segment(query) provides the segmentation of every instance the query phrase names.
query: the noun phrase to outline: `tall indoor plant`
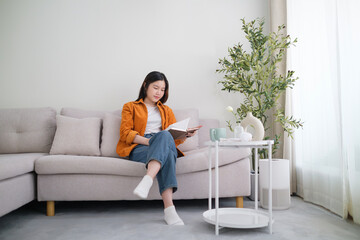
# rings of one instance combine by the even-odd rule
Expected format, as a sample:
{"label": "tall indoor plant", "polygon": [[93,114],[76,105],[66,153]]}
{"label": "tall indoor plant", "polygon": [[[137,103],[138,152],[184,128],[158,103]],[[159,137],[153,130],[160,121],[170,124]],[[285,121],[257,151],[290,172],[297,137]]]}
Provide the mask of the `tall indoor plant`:
{"label": "tall indoor plant", "polygon": [[[292,41],[289,35],[283,35],[282,30],[286,27],[283,25],[278,27],[278,31],[267,34],[264,33],[264,19],[256,19],[248,23],[242,18],[242,28],[246,38],[250,44],[250,52],[246,52],[243,47],[243,44],[239,43],[233,47],[228,49],[229,54],[228,58],[219,59],[220,68],[215,72],[224,73],[224,80],[218,82],[223,85],[222,90],[230,92],[238,92],[244,95],[244,100],[237,109],[233,112],[237,121],[241,121],[245,117],[248,112],[252,112],[253,116],[259,118],[263,124],[265,129],[265,140],[271,138],[269,131],[271,127],[268,122],[271,113],[273,114],[274,120],[279,123],[284,131],[291,137],[295,128],[303,127],[302,122],[290,116],[285,115],[284,107],[279,105],[278,100],[287,88],[292,88],[295,82],[298,78],[293,77],[294,71],[289,71],[283,76],[277,72],[278,65],[282,60],[285,55],[286,49],[298,41],[296,39]],[[273,155],[279,147],[281,134],[276,134],[274,140]],[[267,158],[268,155],[265,149],[259,152],[261,158]],[[231,121],[227,121],[228,125],[231,131],[232,127]]]}

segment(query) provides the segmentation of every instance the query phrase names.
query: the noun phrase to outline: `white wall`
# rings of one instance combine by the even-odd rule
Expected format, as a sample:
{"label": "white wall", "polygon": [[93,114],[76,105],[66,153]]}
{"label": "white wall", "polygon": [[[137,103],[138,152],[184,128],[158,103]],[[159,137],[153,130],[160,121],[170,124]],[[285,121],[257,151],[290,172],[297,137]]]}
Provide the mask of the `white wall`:
{"label": "white wall", "polygon": [[164,72],[170,82],[170,97],[167,103],[172,109],[199,107],[201,117],[221,119],[222,127],[226,125],[225,120],[232,119],[232,115],[224,110],[227,105],[237,106],[241,100],[240,95],[220,91],[222,85],[216,84],[222,77],[214,71],[219,68],[218,59],[227,56],[227,48],[245,40],[241,27],[241,18],[245,17],[248,21],[258,17],[265,17],[268,29],[269,23],[268,0],[117,0],[0,0],[0,108],[52,106],[59,111],[63,107],[73,107],[93,110],[115,110],[121,108],[124,103],[136,99],[141,83],[148,72],[155,70]]}

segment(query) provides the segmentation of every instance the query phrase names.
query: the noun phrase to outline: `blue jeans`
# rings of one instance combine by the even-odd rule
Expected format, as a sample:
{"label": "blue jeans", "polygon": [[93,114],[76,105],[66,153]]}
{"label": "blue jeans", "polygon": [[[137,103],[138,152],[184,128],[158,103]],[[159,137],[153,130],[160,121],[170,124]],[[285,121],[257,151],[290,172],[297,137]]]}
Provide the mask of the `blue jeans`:
{"label": "blue jeans", "polygon": [[149,146],[139,144],[132,150],[129,156],[130,160],[146,164],[146,169],[150,160],[154,160],[158,161],[161,165],[161,167],[156,177],[157,177],[159,189],[161,195],[165,189],[172,188],[174,193],[177,191],[176,168],[177,151],[174,140],[171,134],[167,131],[162,131],[158,133],[145,134],[144,138],[151,138],[149,142]]}

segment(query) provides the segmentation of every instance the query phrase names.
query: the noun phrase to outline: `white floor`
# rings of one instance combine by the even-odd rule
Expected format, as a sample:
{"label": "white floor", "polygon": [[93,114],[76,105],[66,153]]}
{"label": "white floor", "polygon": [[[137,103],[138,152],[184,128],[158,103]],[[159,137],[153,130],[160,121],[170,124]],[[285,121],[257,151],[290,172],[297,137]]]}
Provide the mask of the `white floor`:
{"label": "white floor", "polygon": [[[280,211],[274,211],[275,222],[273,226],[273,235],[268,234],[268,228],[252,229],[236,229],[224,228],[220,230],[220,236],[215,236],[214,226],[203,221],[202,213],[207,210],[207,200],[187,200],[175,202],[179,214],[185,222],[186,226],[167,226],[163,220],[163,211],[161,201],[127,201],[105,202],[60,202],[56,204],[56,214],[53,218],[45,216],[45,203],[34,202],[0,218],[0,240],[22,240],[73,239],[78,240],[105,239],[184,239],[188,240],[193,239],[275,239],[324,239],[329,240],[336,239],[343,240],[360,239],[360,226],[355,224],[348,220],[344,220],[322,208],[305,202],[301,198],[292,197],[291,209]],[[236,202],[234,198],[220,199],[220,207],[234,207]],[[243,207],[253,207],[255,203],[246,199]]]}

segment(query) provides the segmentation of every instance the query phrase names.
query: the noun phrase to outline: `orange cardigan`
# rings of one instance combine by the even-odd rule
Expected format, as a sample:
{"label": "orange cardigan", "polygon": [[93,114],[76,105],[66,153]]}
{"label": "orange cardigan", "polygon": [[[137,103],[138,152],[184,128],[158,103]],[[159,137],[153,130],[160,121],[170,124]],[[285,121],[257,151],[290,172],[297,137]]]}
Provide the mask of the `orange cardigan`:
{"label": "orange cardigan", "polygon": [[[148,116],[147,108],[145,104],[141,98],[139,101],[135,101],[124,104],[122,111],[122,115],[120,131],[120,138],[118,142],[116,150],[117,154],[121,157],[125,157],[129,156],[131,152],[138,144],[132,143],[136,135],[144,136],[146,128]],[[176,122],[176,119],[170,107],[163,105],[159,100],[157,103],[161,117],[162,121],[162,130],[164,130],[170,125]],[[175,140],[175,145],[178,146],[186,140]],[[178,154],[178,158],[185,155],[177,148]]]}

